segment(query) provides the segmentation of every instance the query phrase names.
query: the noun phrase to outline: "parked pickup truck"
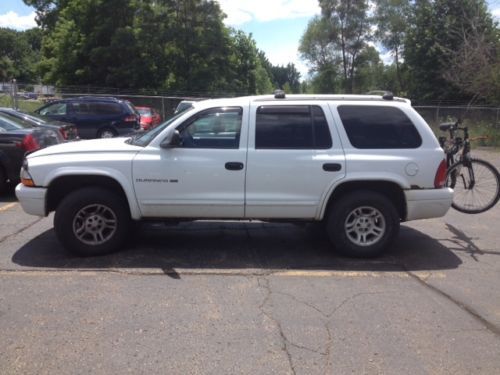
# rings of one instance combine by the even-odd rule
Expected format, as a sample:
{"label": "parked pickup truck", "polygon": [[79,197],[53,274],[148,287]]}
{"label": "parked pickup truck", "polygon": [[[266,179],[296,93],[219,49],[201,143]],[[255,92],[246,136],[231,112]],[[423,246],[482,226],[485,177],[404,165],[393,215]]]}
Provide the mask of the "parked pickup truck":
{"label": "parked pickup truck", "polygon": [[387,248],[398,233],[400,222],[444,216],[451,204],[453,191],[445,187],[446,169],[444,154],[430,128],[406,99],[385,96],[288,95],[280,93],[273,95],[200,101],[152,130],[129,138],[92,140],[55,146],[27,155],[21,170],[21,182],[15,191],[24,210],[30,214],[44,216],[55,210],[54,224],[57,237],[68,250],[83,256],[104,254],[119,249],[125,243],[133,222],[141,220],[256,219],[266,221],[323,222],[334,248],[345,255],[363,257],[377,255]]}

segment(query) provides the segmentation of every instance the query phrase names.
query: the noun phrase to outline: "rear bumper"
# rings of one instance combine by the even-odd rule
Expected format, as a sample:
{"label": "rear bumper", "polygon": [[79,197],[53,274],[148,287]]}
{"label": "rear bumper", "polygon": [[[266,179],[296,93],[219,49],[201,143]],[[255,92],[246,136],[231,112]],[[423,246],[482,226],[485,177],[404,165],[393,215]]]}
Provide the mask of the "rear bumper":
{"label": "rear bumper", "polygon": [[21,184],[17,184],[15,191],[16,195],[22,207],[25,212],[32,215],[43,216],[47,216],[46,207],[46,198],[47,188],[41,188],[27,187]]}
{"label": "rear bumper", "polygon": [[405,193],[407,205],[407,214],[406,221],[422,219],[441,217],[445,215],[451,206],[453,198],[453,190],[450,188],[444,188],[440,189],[405,190]]}

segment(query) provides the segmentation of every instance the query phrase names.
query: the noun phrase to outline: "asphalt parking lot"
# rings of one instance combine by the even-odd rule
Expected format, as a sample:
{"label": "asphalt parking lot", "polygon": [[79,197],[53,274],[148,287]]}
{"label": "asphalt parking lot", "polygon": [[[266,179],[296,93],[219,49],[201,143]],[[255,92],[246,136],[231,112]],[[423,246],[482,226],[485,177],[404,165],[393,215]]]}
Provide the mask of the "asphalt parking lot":
{"label": "asphalt parking lot", "polygon": [[419,373],[487,374],[500,373],[500,205],[481,215],[465,215],[451,210],[445,218],[404,223],[398,240],[385,256],[371,260],[355,260],[339,257],[331,252],[326,238],[317,226],[251,222],[197,222],[172,226],[146,224],[123,252],[99,258],[75,258],[66,253],[59,244],[52,229],[52,217],[42,219],[24,214],[12,194],[0,199],[0,374],[144,373],[179,374],[270,374]]}

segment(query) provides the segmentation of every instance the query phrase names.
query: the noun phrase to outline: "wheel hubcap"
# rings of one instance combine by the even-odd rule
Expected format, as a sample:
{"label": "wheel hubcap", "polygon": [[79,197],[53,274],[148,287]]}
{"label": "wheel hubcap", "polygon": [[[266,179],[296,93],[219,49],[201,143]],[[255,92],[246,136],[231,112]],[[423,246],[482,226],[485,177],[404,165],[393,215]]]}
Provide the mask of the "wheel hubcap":
{"label": "wheel hubcap", "polygon": [[103,131],[101,134],[101,138],[110,138],[114,137],[114,133],[110,131]]}
{"label": "wheel hubcap", "polygon": [[355,209],[348,214],[344,226],[346,234],[350,241],[359,246],[369,246],[379,241],[384,235],[386,228],[385,220],[380,211],[373,207],[363,206]]}
{"label": "wheel hubcap", "polygon": [[93,204],[84,207],[78,211],[73,220],[73,231],[76,237],[82,242],[89,245],[100,245],[111,239],[115,233],[117,228],[117,219],[115,214],[109,207],[99,204]]}

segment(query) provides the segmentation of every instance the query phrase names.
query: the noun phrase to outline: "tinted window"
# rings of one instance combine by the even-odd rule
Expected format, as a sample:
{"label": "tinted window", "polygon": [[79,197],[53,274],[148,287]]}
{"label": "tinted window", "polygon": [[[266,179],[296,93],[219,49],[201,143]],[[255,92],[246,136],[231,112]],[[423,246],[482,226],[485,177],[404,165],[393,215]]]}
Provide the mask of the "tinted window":
{"label": "tinted window", "polygon": [[119,103],[97,102],[96,103],[92,103],[90,104],[91,110],[91,112],[100,115],[117,115],[122,113],[122,108]]}
{"label": "tinted window", "polygon": [[73,113],[81,115],[87,115],[92,113],[91,110],[89,103],[85,102],[73,102],[72,105]]}
{"label": "tinted window", "polygon": [[422,143],[421,138],[414,125],[411,121],[400,109],[392,107],[368,106],[356,106],[344,105],[338,107],[338,111],[347,134],[350,141],[354,147],[362,149],[386,149],[409,148],[418,148]]}
{"label": "tinted window", "polygon": [[257,109],[256,126],[256,133],[255,148],[260,149],[326,149],[331,147],[332,143],[331,138],[326,119],[322,110],[319,106],[262,106]]}
{"label": "tinted window", "polygon": [[203,112],[195,116],[179,128],[182,142],[180,147],[187,148],[238,148],[239,144],[242,116],[242,112],[241,108],[215,108]]}

